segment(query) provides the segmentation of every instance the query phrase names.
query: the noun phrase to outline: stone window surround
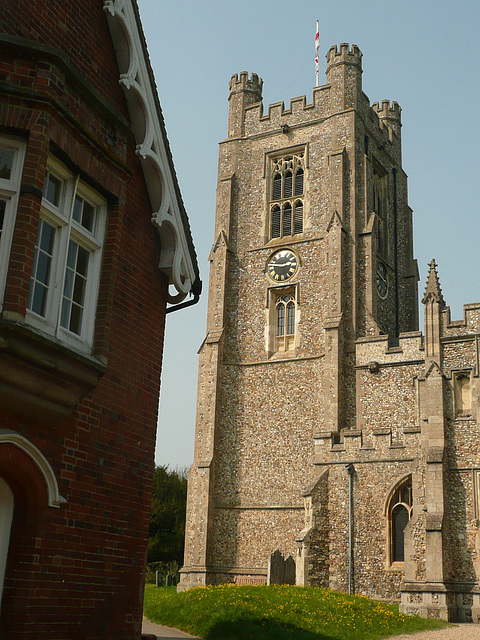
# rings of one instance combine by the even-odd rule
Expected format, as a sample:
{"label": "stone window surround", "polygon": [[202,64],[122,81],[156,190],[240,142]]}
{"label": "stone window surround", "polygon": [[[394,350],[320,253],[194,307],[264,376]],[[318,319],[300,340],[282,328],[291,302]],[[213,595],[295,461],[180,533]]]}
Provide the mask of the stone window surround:
{"label": "stone window surround", "polygon": [[[306,194],[308,162],[308,144],[303,144],[278,150],[273,153],[269,153],[265,154],[264,178],[266,179],[266,219],[265,238],[266,242],[273,241],[278,241],[286,238],[291,239],[295,236],[300,236],[305,230]],[[292,193],[290,197],[284,197],[283,190],[280,199],[273,200],[273,177],[274,163],[283,158],[290,156],[298,156],[302,154],[303,184],[303,189],[302,194],[296,194],[294,187],[295,181],[293,177]],[[295,233],[295,223],[292,216],[291,227],[291,235],[283,235],[283,217],[280,223],[280,236],[272,236],[272,213],[274,206],[279,206],[283,216],[283,210],[286,202],[290,202],[293,216],[298,202],[302,202],[302,231],[299,233]]]}
{"label": "stone window surround", "polygon": [[[386,569],[389,570],[403,571],[405,562],[399,561],[393,561],[393,539],[392,514],[394,507],[398,504],[404,504],[409,511],[409,519],[411,519],[413,508],[413,495],[412,474],[408,474],[397,481],[390,489],[387,495],[384,508],[384,513],[386,520]],[[394,500],[398,491],[409,485],[411,486],[410,499],[410,504]]]}
{"label": "stone window surround", "polygon": [[[298,340],[299,302],[299,284],[289,283],[279,286],[269,287],[267,291],[266,309],[268,321],[267,326],[267,353],[269,358],[290,358],[295,356],[296,348]],[[293,334],[285,333],[281,336],[277,335],[278,308],[277,304],[277,300],[285,296],[291,296],[295,306],[295,329]]]}
{"label": "stone window surround", "polygon": [[[471,419],[473,407],[472,406],[472,390],[474,371],[472,367],[466,367],[461,369],[452,369],[451,372],[452,396],[453,402],[453,414],[455,418]],[[466,390],[464,386],[460,386],[460,379],[468,378],[469,384]],[[463,410],[464,405],[467,404],[467,409]],[[468,393],[468,397],[465,397],[465,393]],[[462,407],[459,406],[461,402]]]}

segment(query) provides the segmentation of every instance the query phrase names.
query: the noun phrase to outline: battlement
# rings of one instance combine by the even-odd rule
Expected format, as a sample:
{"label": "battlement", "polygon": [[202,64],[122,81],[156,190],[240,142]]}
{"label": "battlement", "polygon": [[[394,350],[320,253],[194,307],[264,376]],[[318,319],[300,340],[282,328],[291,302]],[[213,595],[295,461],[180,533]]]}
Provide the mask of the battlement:
{"label": "battlement", "polygon": [[463,304],[463,318],[458,320],[452,320],[450,307],[448,306],[443,307],[441,319],[442,323],[442,334],[445,338],[449,337],[471,335],[478,335],[480,332],[480,303]]}
{"label": "battlement", "polygon": [[382,100],[381,105],[377,102],[373,102],[372,106],[379,118],[384,119],[394,119],[400,121],[401,119],[401,108],[399,104],[394,100],[391,104],[389,100]]}
{"label": "battlement", "polygon": [[327,73],[329,67],[335,64],[344,63],[356,65],[362,68],[362,53],[357,45],[350,46],[348,43],[341,43],[339,48],[335,45],[330,48],[326,56],[327,62]]}
{"label": "battlement", "polygon": [[242,91],[247,91],[257,95],[258,101],[262,101],[262,95],[263,81],[256,73],[252,73],[250,78],[248,72],[243,71],[238,74],[233,74],[229,83],[229,88],[230,94]]}

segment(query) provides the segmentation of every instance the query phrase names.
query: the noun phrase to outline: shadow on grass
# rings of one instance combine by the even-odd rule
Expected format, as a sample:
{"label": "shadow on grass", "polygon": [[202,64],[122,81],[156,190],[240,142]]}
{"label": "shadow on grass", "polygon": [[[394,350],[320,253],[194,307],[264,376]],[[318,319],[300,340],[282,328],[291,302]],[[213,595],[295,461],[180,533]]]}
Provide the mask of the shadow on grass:
{"label": "shadow on grass", "polygon": [[204,640],[311,640],[339,640],[332,636],[319,633],[310,632],[291,625],[281,625],[272,620],[254,618],[256,619],[243,619],[240,621],[227,621],[216,624],[210,631]]}

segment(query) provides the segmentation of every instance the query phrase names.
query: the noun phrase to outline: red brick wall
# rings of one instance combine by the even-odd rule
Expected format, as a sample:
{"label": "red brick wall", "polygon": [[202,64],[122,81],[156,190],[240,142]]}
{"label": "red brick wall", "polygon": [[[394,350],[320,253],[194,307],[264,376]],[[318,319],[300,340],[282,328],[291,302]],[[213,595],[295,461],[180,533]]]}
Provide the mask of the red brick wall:
{"label": "red brick wall", "polygon": [[[127,114],[101,0],[78,3],[52,2],[5,2],[0,7],[2,32],[31,39],[61,50],[94,91],[90,94],[80,89],[73,76],[55,55],[44,57],[5,45],[1,46],[0,81],[8,88],[0,96],[0,132],[19,135],[28,142],[22,183],[42,190],[48,152],[59,155],[107,198],[109,205],[95,333],[95,354],[108,359],[107,370],[96,388],[79,403],[70,419],[59,425],[45,424],[0,411],[1,428],[19,431],[41,451],[53,469],[66,503],[58,508],[47,507],[45,483],[34,464],[17,446],[0,444],[0,474],[13,489],[15,508],[0,619],[0,637],[7,640],[25,638],[65,640],[131,639],[140,637],[142,586],[148,526],[167,289],[166,277],[158,271],[160,248],[156,231],[151,222],[151,210],[131,131],[122,122]],[[20,198],[3,310],[23,315],[25,311],[34,244],[40,209],[39,194],[23,193]],[[96,91],[103,95],[106,109],[90,96]]]}

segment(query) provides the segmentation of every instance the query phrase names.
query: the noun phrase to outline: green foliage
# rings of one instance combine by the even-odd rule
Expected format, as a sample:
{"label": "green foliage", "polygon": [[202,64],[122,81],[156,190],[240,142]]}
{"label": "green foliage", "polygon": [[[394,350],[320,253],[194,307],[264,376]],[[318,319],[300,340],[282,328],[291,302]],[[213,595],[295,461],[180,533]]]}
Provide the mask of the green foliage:
{"label": "green foliage", "polygon": [[151,517],[150,521],[147,562],[176,562],[183,565],[187,481],[185,471],[169,470],[168,466],[157,466],[154,472],[152,494]]}
{"label": "green foliage", "polygon": [[397,605],[372,600],[362,596],[352,596],[318,588],[307,588],[275,585],[266,587],[243,587],[231,585],[197,588],[178,594],[173,587],[156,588],[147,584],[144,603],[145,615],[151,621],[180,629],[208,640],[220,639],[227,640],[357,640],[378,640],[394,635],[441,628],[449,624],[439,620],[428,620],[399,613]]}
{"label": "green foliage", "polygon": [[156,584],[156,572],[158,571],[163,577],[163,585],[165,582],[166,576],[171,576],[175,580],[174,584],[178,584],[180,578],[179,569],[182,567],[175,561],[165,562],[159,561],[157,562],[147,563],[145,578],[145,583]]}

